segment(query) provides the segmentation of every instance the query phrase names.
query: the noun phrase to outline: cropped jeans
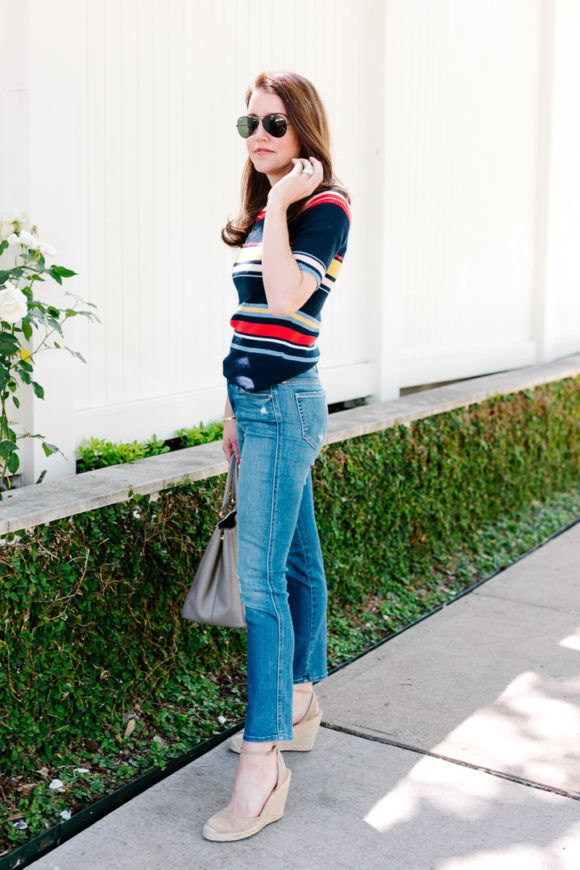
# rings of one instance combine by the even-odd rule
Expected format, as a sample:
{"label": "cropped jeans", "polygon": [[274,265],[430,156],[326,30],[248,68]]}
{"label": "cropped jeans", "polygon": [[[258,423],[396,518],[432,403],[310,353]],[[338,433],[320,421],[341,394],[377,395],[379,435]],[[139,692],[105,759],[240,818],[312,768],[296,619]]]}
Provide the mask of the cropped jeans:
{"label": "cropped jeans", "polygon": [[247,690],[248,700],[244,737],[248,742],[292,741],[292,706],[293,684],[322,680],[327,674],[326,624],[327,590],[319,538],[314,515],[311,467],[323,444],[327,425],[326,397],[315,368],[263,391],[251,392],[229,383],[228,394],[236,419],[238,440],[241,456],[238,491],[238,570],[241,598],[246,610],[247,631]]}

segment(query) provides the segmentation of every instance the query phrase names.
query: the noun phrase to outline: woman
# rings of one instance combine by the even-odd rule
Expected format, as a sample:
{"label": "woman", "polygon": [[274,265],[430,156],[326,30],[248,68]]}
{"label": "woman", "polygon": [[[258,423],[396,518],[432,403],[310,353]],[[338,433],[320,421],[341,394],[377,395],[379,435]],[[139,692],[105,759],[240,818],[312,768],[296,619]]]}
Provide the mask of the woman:
{"label": "woman", "polygon": [[350,223],[348,195],[333,175],[329,151],[329,134],[324,108],[312,83],[295,73],[261,73],[246,95],[247,114],[237,121],[238,132],[247,142],[248,158],[243,177],[241,215],[225,227],[221,236],[228,245],[242,247],[232,272],[240,303],[231,321],[234,333],[229,354],[223,364],[229,392],[225,407],[223,448],[228,460],[234,452],[240,463],[238,498],[238,573],[248,628],[247,675],[248,703],[244,734],[233,738],[230,747],[240,755],[231,801],[204,825],[205,838],[226,841],[246,838],[283,815],[290,777],[279,748],[305,751],[312,747],[321,716],[312,684],[326,677],[326,583],[314,513],[310,469],[324,442],[327,420],[326,398],[317,374],[318,349],[316,345],[321,309],[336,279],[346,248]]}

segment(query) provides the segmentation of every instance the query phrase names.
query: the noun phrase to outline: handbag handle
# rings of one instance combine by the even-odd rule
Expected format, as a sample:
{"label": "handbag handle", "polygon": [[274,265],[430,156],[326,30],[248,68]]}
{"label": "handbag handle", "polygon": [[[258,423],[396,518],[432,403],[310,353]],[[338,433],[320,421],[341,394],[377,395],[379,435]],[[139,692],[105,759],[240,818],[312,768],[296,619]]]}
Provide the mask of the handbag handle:
{"label": "handbag handle", "polygon": [[228,470],[221,510],[222,517],[236,507],[237,503],[237,492],[238,484],[239,464],[234,453],[232,453]]}

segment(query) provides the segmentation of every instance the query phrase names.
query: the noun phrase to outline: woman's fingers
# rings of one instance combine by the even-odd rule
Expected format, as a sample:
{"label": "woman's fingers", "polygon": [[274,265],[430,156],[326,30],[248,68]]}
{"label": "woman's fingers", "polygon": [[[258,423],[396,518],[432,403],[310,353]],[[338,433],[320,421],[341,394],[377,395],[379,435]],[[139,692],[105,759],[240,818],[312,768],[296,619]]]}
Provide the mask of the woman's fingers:
{"label": "woman's fingers", "polygon": [[224,434],[222,444],[222,448],[228,460],[231,458],[232,453],[234,453],[239,463],[240,457],[236,426],[234,421],[229,421],[224,424]]}
{"label": "woman's fingers", "polygon": [[240,455],[239,448],[237,442],[231,444],[224,441],[222,445],[222,448],[228,461],[230,460],[232,454],[234,453],[239,463],[240,459]]}
{"label": "woman's fingers", "polygon": [[323,166],[321,162],[312,156],[311,158],[293,158],[294,166],[290,174],[294,175],[302,182],[302,186],[305,187],[307,192],[313,192],[319,185],[323,178]]}
{"label": "woman's fingers", "polygon": [[[279,198],[287,208],[291,203],[311,195],[320,184],[323,178],[323,164],[315,158],[292,158],[293,168],[271,188],[268,198],[272,197]],[[304,172],[305,167],[308,171]]]}

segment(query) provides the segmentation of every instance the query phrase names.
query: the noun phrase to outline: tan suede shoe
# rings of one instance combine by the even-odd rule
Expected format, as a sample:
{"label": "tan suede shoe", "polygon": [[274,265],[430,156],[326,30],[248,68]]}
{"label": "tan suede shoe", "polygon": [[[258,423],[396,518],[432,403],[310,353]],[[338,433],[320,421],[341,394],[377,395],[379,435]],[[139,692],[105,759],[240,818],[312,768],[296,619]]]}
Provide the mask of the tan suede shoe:
{"label": "tan suede shoe", "polygon": [[248,817],[235,814],[226,808],[213,815],[206,823],[203,828],[203,836],[208,840],[224,842],[240,840],[251,836],[259,832],[265,826],[282,818],[288,793],[291,773],[286,767],[279,749],[276,744],[265,753],[258,750],[243,748],[242,753],[265,754],[275,751],[277,755],[278,776],[276,785],[266,800],[259,815],[255,817]]}
{"label": "tan suede shoe", "polygon": [[[313,692],[310,704],[304,717],[297,723],[293,727],[293,741],[279,741],[277,744],[282,751],[310,751],[313,747],[322,717],[322,712],[320,709],[316,712],[318,704],[314,690]],[[239,753],[241,749],[244,738],[243,732],[234,735],[229,741],[228,745],[231,751]]]}

